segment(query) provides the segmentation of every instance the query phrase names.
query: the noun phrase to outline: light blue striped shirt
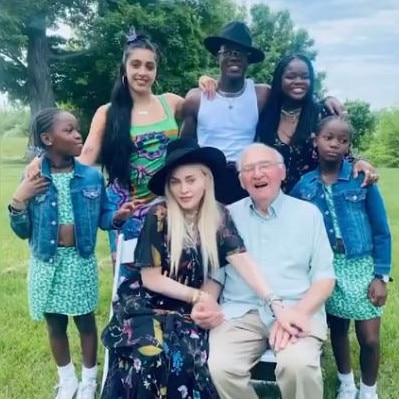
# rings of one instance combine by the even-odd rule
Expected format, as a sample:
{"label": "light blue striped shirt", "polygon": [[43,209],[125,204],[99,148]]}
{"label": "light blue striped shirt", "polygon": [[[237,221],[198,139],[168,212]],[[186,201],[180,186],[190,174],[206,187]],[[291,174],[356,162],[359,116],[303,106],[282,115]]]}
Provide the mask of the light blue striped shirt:
{"label": "light blue striped shirt", "polygon": [[[333,254],[329,243],[321,213],[315,205],[290,197],[281,192],[270,207],[268,216],[264,216],[255,209],[252,200],[248,197],[228,206],[229,210],[248,251],[259,266],[273,291],[283,298],[285,303],[292,304],[300,300],[306,293],[312,284],[321,279],[334,279]],[[258,310],[263,322],[269,326],[274,322],[270,311],[244,281],[230,264],[219,270],[218,280],[224,284],[221,301],[226,319],[240,317],[251,310]],[[322,327],[326,326],[324,305],[318,310],[314,316]]]}

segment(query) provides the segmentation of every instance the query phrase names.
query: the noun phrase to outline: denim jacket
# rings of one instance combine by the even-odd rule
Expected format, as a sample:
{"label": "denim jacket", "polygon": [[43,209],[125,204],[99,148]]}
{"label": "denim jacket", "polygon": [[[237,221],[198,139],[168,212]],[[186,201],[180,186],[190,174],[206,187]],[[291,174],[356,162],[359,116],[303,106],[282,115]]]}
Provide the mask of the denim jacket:
{"label": "denim jacket", "polygon": [[[114,211],[107,197],[103,178],[100,172],[94,168],[75,161],[74,165],[73,176],[70,182],[70,190],[73,209],[75,236],[75,246],[80,256],[86,258],[93,254],[95,249],[98,227],[106,231],[120,226],[113,226],[113,219]],[[41,174],[51,182],[45,192],[32,198],[29,202],[26,210],[22,212],[14,212],[10,209],[10,221],[11,227],[17,236],[23,239],[28,239],[32,255],[40,260],[52,263],[57,249],[59,225],[58,218],[58,207],[57,190],[52,181],[50,164],[47,158],[43,157],[41,168]]]}
{"label": "denim jacket", "polygon": [[[333,199],[339,227],[341,231],[345,254],[348,259],[369,255],[373,256],[376,274],[389,274],[391,267],[391,236],[383,200],[377,185],[361,186],[365,176],[361,174],[355,179],[353,177],[351,164],[344,160],[336,182],[332,186]],[[332,219],[325,196],[319,168],[304,175],[291,191],[290,195],[314,203],[321,211],[332,248],[338,247]]]}

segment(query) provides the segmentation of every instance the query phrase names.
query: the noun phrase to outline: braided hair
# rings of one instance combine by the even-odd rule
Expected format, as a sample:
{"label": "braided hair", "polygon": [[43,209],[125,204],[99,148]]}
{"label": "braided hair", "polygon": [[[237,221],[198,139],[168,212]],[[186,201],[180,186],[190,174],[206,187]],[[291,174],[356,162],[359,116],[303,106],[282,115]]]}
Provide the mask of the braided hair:
{"label": "braided hair", "polygon": [[126,63],[131,52],[136,49],[147,49],[155,53],[157,60],[157,49],[147,36],[140,34],[138,36],[134,30],[129,32],[123,54],[121,63],[111,96],[111,104],[107,113],[105,132],[103,141],[100,152],[100,161],[103,169],[108,173],[109,183],[113,182],[117,179],[118,183],[126,187],[130,187],[130,177],[131,173],[130,162],[130,158],[132,154],[136,150],[130,134],[131,124],[132,126],[131,115],[133,104],[133,100],[130,93],[126,75]]}
{"label": "braided hair", "polygon": [[348,127],[348,130],[350,134],[350,138],[352,138],[353,134],[353,127],[348,117],[344,115],[340,116],[341,115],[330,115],[320,120],[315,130],[315,134],[317,137],[321,133],[325,126],[329,124],[330,122],[338,120],[346,123]]}
{"label": "braided hair", "polygon": [[301,101],[301,111],[299,119],[293,138],[292,143],[299,144],[307,140],[316,127],[319,119],[319,115],[322,110],[320,104],[315,101],[314,94],[315,73],[310,60],[306,56],[299,54],[292,54],[284,57],[279,61],[274,71],[268,103],[265,106],[260,115],[257,127],[257,137],[265,144],[273,146],[275,135],[279,127],[282,106],[286,96],[282,89],[282,77],[289,63],[295,59],[298,59],[306,63],[309,71],[310,86],[305,96]]}
{"label": "braided hair", "polygon": [[41,134],[51,130],[55,119],[60,113],[65,112],[61,109],[57,108],[47,108],[40,111],[33,117],[30,128],[30,133],[33,140],[34,146],[43,150],[45,146],[41,138]]}

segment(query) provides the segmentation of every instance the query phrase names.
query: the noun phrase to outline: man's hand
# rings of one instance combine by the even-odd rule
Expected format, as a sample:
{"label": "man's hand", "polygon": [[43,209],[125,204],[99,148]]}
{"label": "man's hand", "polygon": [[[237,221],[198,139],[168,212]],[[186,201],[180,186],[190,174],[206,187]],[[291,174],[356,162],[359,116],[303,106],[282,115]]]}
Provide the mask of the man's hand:
{"label": "man's hand", "polygon": [[301,337],[305,336],[309,333],[310,329],[310,320],[309,315],[306,314],[299,309],[293,306],[289,307],[283,307],[282,303],[276,302],[273,303],[273,311],[275,315],[276,320],[279,324],[290,336]]}
{"label": "man's hand", "polygon": [[210,295],[206,295],[205,299],[198,302],[192,307],[191,317],[196,324],[200,327],[207,330],[214,328],[218,326],[223,322],[224,316],[221,308],[214,298]]}
{"label": "man's hand", "polygon": [[386,283],[381,280],[377,278],[376,278],[374,279],[373,279],[369,286],[368,295],[369,300],[376,306],[380,307],[386,304],[387,294]]}
{"label": "man's hand", "polygon": [[293,335],[291,335],[281,326],[279,322],[275,322],[272,327],[270,331],[269,340],[270,347],[277,352],[277,351],[285,349],[289,342],[290,343],[294,343],[297,341],[297,337]]}

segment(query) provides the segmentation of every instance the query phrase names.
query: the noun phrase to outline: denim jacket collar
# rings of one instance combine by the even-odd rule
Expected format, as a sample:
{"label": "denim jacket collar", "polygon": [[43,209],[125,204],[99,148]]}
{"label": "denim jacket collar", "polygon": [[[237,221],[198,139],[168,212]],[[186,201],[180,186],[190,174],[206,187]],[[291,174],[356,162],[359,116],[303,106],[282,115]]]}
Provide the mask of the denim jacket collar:
{"label": "denim jacket collar", "polygon": [[[51,171],[50,160],[45,156],[43,156],[41,164],[41,175],[51,180]],[[84,174],[83,165],[75,159],[74,160],[74,168],[73,173],[74,171],[74,177],[80,177],[80,178],[84,177]]]}
{"label": "denim jacket collar", "polygon": [[[344,160],[343,159],[341,166],[338,176],[337,180],[340,181],[349,181],[351,177],[352,171],[352,166],[348,161]],[[310,180],[311,181],[317,181],[321,182],[321,170],[320,166],[318,166],[313,173],[313,175]]]}

